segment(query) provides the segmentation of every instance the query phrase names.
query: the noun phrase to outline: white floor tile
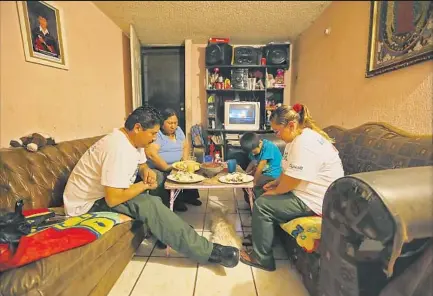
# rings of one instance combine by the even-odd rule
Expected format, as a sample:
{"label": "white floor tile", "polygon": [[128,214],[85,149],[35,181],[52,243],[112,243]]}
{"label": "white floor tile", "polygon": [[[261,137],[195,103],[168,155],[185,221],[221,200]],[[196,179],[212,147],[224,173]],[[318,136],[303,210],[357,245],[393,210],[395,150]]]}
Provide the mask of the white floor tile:
{"label": "white floor tile", "polygon": [[234,199],[234,196],[233,189],[212,189],[210,190],[209,191],[209,195],[208,199],[217,200],[230,200]]}
{"label": "white floor tile", "polygon": [[209,213],[215,208],[224,208],[226,209],[228,214],[233,214],[237,213],[237,208],[235,200],[231,199],[232,200],[217,200],[209,199],[209,200],[206,212]]}
{"label": "white floor tile", "polygon": [[210,264],[208,265],[200,265],[198,271],[194,296],[220,296],[233,295],[252,296],[256,296],[256,293],[251,268],[245,264],[239,263],[235,268],[224,268],[223,266]]}
{"label": "white floor tile", "polygon": [[197,263],[186,258],[171,258],[151,257],[147,263],[145,268],[139,278],[131,296],[153,296],[157,295],[172,296],[189,296],[193,295],[195,280],[197,269]]}
{"label": "white floor tile", "polygon": [[256,285],[258,296],[265,296],[269,295],[276,296],[309,296],[309,294],[304,286],[300,277],[295,270],[291,265],[288,260],[277,260],[276,262],[277,270],[273,272],[269,272],[256,268],[252,268]]}
{"label": "white floor tile", "polygon": [[136,282],[148,259],[147,257],[134,257],[128,264],[115,284],[108,295],[109,296],[128,296],[131,292]]}
{"label": "white floor tile", "polygon": [[151,237],[147,239],[144,239],[136,251],[136,256],[143,257],[149,257],[154,247],[156,240],[154,237]]}
{"label": "white floor tile", "polygon": [[251,227],[252,225],[251,220],[252,222],[252,215],[249,213],[240,213],[240,217],[241,221],[243,227]]}
{"label": "white floor tile", "polygon": [[203,214],[199,213],[192,213],[187,211],[188,212],[186,212],[177,213],[183,220],[194,228],[197,232],[201,233],[203,230],[205,216],[204,212]]}

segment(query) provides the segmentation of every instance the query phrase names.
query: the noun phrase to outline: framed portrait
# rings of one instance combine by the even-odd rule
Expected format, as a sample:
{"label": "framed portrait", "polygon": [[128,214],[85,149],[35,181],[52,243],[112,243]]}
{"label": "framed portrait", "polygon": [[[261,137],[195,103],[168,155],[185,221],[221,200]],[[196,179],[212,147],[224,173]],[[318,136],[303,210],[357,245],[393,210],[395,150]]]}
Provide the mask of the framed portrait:
{"label": "framed portrait", "polygon": [[433,58],[433,1],[371,1],[369,39],[366,78],[371,77],[422,62]]}
{"label": "framed portrait", "polygon": [[63,13],[61,8],[51,1],[17,1],[17,6],[22,37],[25,56],[26,61],[50,66],[67,70],[69,67],[68,62],[66,42],[63,25]]}

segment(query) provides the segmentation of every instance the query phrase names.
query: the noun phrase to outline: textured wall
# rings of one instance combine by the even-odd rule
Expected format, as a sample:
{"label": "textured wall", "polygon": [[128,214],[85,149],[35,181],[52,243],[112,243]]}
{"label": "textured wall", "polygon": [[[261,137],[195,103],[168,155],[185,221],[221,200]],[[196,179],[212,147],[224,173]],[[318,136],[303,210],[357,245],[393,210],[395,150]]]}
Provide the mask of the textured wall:
{"label": "textured wall", "polygon": [[58,141],[99,135],[109,132],[115,127],[122,125],[125,114],[125,99],[122,35],[122,31],[91,2],[56,2],[64,11],[64,25],[69,57],[70,69],[67,71],[25,61],[16,4],[15,2],[1,2],[0,61],[0,147],[7,147],[11,138],[20,137],[31,132],[42,132],[52,134]]}
{"label": "textured wall", "polygon": [[[419,134],[432,134],[433,66],[433,61],[425,62],[371,78],[364,78],[366,69],[369,23],[369,2],[333,2],[308,30],[307,30],[296,40],[294,58],[294,95],[291,102],[304,102],[310,109],[314,118],[323,127],[333,124],[351,128],[369,121],[380,121],[389,123],[407,131]],[[325,36],[324,29],[331,27],[331,35]]]}

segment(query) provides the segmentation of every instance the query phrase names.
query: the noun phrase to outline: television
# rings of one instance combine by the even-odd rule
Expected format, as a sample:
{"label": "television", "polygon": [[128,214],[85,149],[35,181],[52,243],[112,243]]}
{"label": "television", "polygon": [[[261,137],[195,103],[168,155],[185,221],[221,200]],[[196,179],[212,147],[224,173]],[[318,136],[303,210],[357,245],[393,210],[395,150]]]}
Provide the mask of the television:
{"label": "television", "polygon": [[252,131],[260,129],[260,102],[236,101],[226,101],[224,104],[224,125],[226,130],[247,130]]}

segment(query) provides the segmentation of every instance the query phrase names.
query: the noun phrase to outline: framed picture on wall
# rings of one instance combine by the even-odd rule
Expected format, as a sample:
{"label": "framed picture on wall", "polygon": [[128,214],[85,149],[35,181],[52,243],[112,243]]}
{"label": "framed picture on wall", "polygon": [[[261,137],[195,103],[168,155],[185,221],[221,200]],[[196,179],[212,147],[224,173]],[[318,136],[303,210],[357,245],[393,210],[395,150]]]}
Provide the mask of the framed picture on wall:
{"label": "framed picture on wall", "polygon": [[68,70],[69,69],[64,30],[63,15],[62,9],[55,4],[55,2],[49,1],[17,1],[17,6],[25,57],[26,61]]}
{"label": "framed picture on wall", "polygon": [[366,78],[371,77],[422,62],[433,58],[433,1],[371,1],[370,21],[368,55]]}

